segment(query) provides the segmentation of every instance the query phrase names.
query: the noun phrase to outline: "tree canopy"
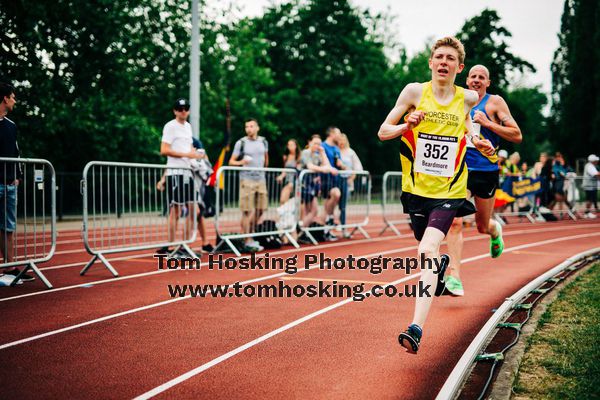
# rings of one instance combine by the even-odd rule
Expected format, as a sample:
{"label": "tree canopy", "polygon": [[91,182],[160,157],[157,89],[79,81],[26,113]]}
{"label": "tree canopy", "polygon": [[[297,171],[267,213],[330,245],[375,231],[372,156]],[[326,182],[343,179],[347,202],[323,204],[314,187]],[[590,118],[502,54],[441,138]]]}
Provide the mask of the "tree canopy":
{"label": "tree canopy", "polygon": [[[142,162],[162,162],[159,152],[162,127],[172,116],[171,108],[175,98],[188,96],[190,19],[190,2],[174,0],[103,0],[92,2],[57,0],[49,8],[47,3],[18,0],[3,4],[0,15],[0,79],[16,85],[18,102],[13,115],[20,129],[20,142],[24,155],[50,159],[59,171],[80,171],[89,160],[114,160]],[[379,142],[376,135],[379,126],[394,103],[401,89],[409,82],[429,80],[428,43],[421,52],[410,56],[390,35],[396,22],[391,15],[376,15],[352,6],[348,0],[291,0],[283,4],[271,6],[259,17],[232,18],[233,10],[201,5],[201,138],[214,158],[223,141],[225,99],[230,98],[234,140],[243,135],[243,120],[248,117],[258,118],[262,132],[273,144],[270,149],[274,165],[279,165],[285,140],[294,137],[303,144],[313,133],[324,133],[326,126],[336,125],[349,135],[351,144],[371,172],[376,174],[399,168],[397,142]],[[464,42],[467,54],[467,69],[479,62],[489,67],[493,84],[491,92],[504,95],[524,131],[525,144],[507,147],[537,153],[547,137],[544,115],[545,95],[537,88],[522,88],[511,85],[510,74],[518,72],[526,74],[534,70],[530,63],[512,54],[508,44],[509,33],[494,10],[486,10],[468,20],[456,35]],[[399,58],[393,61],[385,54],[392,46]],[[466,75],[464,71],[458,82],[463,85]],[[570,52],[560,57],[573,58]],[[559,98],[567,99],[566,91]]]}
{"label": "tree canopy", "polygon": [[559,47],[555,52],[552,67],[553,80],[552,95],[552,107],[550,137],[556,148],[566,154],[568,159],[586,156],[590,153],[597,152],[600,147],[600,103],[597,94],[600,89],[600,75],[597,66],[600,61],[600,4],[595,0],[565,0],[559,36]]}

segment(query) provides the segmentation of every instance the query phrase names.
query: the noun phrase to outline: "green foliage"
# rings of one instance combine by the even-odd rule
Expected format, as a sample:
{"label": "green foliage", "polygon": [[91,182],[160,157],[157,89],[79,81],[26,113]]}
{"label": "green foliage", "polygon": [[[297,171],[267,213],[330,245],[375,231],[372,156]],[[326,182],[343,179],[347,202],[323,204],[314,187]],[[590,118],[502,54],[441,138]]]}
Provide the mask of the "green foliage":
{"label": "green foliage", "polygon": [[539,153],[544,151],[548,152],[553,150],[548,137],[548,129],[545,116],[541,113],[547,103],[547,98],[545,93],[543,93],[539,87],[533,87],[529,88],[518,88],[513,90],[509,90],[505,98],[513,117],[518,124],[523,134],[524,139],[521,144],[517,145],[506,141],[500,146],[510,152],[515,151],[519,151],[522,161],[527,161],[530,167],[533,167],[533,162],[537,161]]}
{"label": "green foliage", "polygon": [[600,264],[596,264],[562,289],[558,297],[548,308],[541,318],[535,333],[529,338],[525,354],[519,367],[518,376],[513,389],[518,398],[569,399],[597,399],[600,394],[598,383],[600,348],[599,344],[600,332],[600,286],[598,282],[600,275]]}
{"label": "green foliage", "polygon": [[[1,8],[3,22],[0,34],[2,44],[2,80],[16,82],[18,102],[14,115],[21,132],[20,140],[24,155],[48,158],[61,170],[80,170],[88,160],[114,160],[159,161],[157,142],[160,132],[149,111],[156,108],[147,101],[156,96],[156,82],[178,75],[179,60],[165,52],[171,44],[186,36],[185,30],[169,23],[169,19],[178,19],[184,16],[174,1],[163,4],[131,0],[86,2],[58,0],[50,7],[42,3],[20,1],[10,2]],[[174,7],[169,17],[162,21],[164,9]],[[174,52],[182,55],[186,52]]]}
{"label": "green foliage", "polygon": [[[382,152],[395,159],[395,152],[384,148],[377,138],[376,132],[401,87],[395,82],[389,80],[388,63],[383,50],[383,40],[374,31],[367,28],[367,21],[372,26],[385,23],[382,18],[359,13],[345,0],[328,1],[294,1],[273,7],[254,22],[255,36],[264,38],[269,45],[268,55],[275,83],[270,90],[270,100],[278,112],[273,121],[279,130],[270,132],[270,139],[282,148],[289,137],[296,137],[302,145],[314,133],[323,134],[326,126],[337,125],[345,132],[356,151],[364,160],[367,156],[367,150]],[[384,157],[370,160],[369,168],[384,170]]]}
{"label": "green foliage", "polygon": [[[173,117],[171,109],[174,98],[188,97],[189,66],[190,2],[175,0],[125,0],[85,2],[56,0],[50,8],[45,3],[18,0],[4,3],[0,10],[0,79],[16,83],[18,103],[13,115],[20,129],[23,155],[50,159],[59,171],[80,171],[89,160],[125,160],[139,162],[164,162],[158,153],[162,126]],[[262,134],[271,140],[272,165],[279,165],[281,150],[286,140],[292,136],[302,143],[313,133],[323,133],[327,126],[336,125],[348,134],[352,145],[370,171],[376,173],[399,168],[396,142],[380,142],[375,133],[406,83],[429,80],[428,47],[410,58],[393,37],[395,20],[390,13],[376,15],[356,9],[347,1],[292,0],[286,3],[271,6],[262,17],[235,19],[233,10],[201,5],[201,137],[211,156],[216,155],[224,140],[224,104],[227,97],[231,102],[233,140],[243,136],[243,119],[253,116],[259,120]],[[483,63],[490,68],[495,85],[492,92],[504,94],[517,120],[537,144],[543,142],[545,125],[541,110],[544,104],[543,94],[536,88],[508,90],[508,72],[533,70],[530,64],[509,53],[505,39],[511,35],[500,23],[495,11],[486,10],[481,14],[467,21],[460,35],[467,49],[468,65]],[[394,52],[398,61],[392,64],[385,52]]]}
{"label": "green foliage", "polygon": [[487,67],[490,73],[491,86],[488,90],[489,93],[501,95],[506,101],[513,116],[523,133],[523,142],[517,145],[503,140],[500,146],[510,152],[518,149],[523,160],[531,162],[536,161],[540,152],[549,150],[547,123],[546,118],[542,112],[547,102],[546,96],[539,87],[512,87],[510,77],[518,73],[535,72],[533,65],[510,52],[506,39],[513,35],[503,26],[497,12],[486,8],[478,15],[466,21],[457,37],[464,43],[466,55],[465,68],[457,82],[465,85],[469,69],[475,65],[481,64]]}
{"label": "green foliage", "polygon": [[[562,17],[558,48],[555,53],[552,68],[553,73],[551,138],[559,150],[571,158],[586,156],[600,147],[600,132],[598,128],[600,121],[600,103],[597,94],[600,89],[600,76],[597,66],[600,61],[600,31],[598,27],[600,23],[600,4],[594,0],[566,0]],[[575,133],[586,140],[572,140]]]}
{"label": "green foliage", "polygon": [[500,18],[495,10],[485,9],[478,15],[466,21],[461,30],[457,35],[464,45],[466,54],[465,69],[458,82],[465,85],[468,72],[471,67],[478,64],[486,65],[490,72],[490,79],[492,83],[490,90],[497,94],[504,95],[504,91],[510,83],[507,73],[517,71],[523,73],[528,71],[535,72],[533,65],[510,52],[506,39],[512,36],[510,32],[500,24]]}

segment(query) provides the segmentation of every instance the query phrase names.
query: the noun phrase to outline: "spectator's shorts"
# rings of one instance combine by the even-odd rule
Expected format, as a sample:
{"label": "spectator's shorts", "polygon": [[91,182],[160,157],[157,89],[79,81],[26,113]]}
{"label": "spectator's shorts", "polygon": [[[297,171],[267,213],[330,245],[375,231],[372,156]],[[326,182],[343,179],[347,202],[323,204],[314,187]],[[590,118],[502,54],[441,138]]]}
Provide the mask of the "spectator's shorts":
{"label": "spectator's shorts", "polygon": [[301,189],[301,203],[305,204],[312,202],[313,198],[319,195],[319,193],[321,190],[321,184],[320,177],[309,174],[304,176],[304,177]]}
{"label": "spectator's shorts", "polygon": [[195,201],[194,188],[192,178],[182,175],[168,175],[166,182],[166,191],[169,198],[169,205],[181,205]]}
{"label": "spectator's shorts", "polygon": [[257,181],[253,180],[242,179],[240,182],[240,188],[239,197],[240,209],[245,212],[249,212],[255,209],[260,210],[266,210],[268,205],[268,197],[266,183],[264,180]]}
{"label": "spectator's shorts", "polygon": [[597,201],[597,190],[585,190],[586,197],[586,201],[593,203],[596,203]]}
{"label": "spectator's shorts", "polygon": [[468,180],[467,187],[471,194],[482,199],[488,199],[494,197],[496,190],[499,186],[499,171],[468,171]]}
{"label": "spectator's shorts", "polygon": [[17,200],[16,185],[8,185],[0,184],[0,230],[8,232],[14,232],[16,228],[16,210]]}
{"label": "spectator's shorts", "polygon": [[327,173],[328,174],[322,173],[321,176],[321,197],[325,199],[329,198],[331,190],[334,188],[340,188],[340,182],[339,176]]}

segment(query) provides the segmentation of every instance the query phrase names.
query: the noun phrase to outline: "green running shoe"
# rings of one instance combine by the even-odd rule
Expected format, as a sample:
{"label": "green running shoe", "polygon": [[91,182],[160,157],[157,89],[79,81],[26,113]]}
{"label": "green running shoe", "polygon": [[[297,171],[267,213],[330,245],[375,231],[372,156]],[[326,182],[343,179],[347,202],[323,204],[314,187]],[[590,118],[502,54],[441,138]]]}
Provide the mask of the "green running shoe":
{"label": "green running shoe", "polygon": [[462,283],[460,280],[452,276],[448,276],[445,283],[446,289],[452,296],[464,296],[464,291]]}
{"label": "green running shoe", "polygon": [[490,254],[492,258],[496,258],[500,256],[502,253],[504,249],[504,243],[502,237],[502,225],[498,222],[496,221],[497,230],[499,234],[497,238],[490,238]]}

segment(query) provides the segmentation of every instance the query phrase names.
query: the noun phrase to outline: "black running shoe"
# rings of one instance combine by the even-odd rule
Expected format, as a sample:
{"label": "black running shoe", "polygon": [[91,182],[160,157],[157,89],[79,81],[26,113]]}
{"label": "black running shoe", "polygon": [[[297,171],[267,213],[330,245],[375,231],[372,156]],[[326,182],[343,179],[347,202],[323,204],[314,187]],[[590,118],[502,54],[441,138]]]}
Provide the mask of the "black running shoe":
{"label": "black running shoe", "polygon": [[399,343],[402,347],[406,348],[409,353],[413,354],[417,353],[420,345],[420,341],[422,336],[422,332],[421,328],[417,325],[411,324],[408,329],[400,334],[398,338]]}
{"label": "black running shoe", "polygon": [[[20,276],[20,280],[24,282],[27,282],[35,280],[35,277],[26,273],[25,273]],[[19,276],[20,270],[16,268],[8,272],[7,270],[5,273],[7,275],[11,275],[16,277],[18,274]]]}
{"label": "black running shoe", "polygon": [[444,292],[446,288],[445,285],[445,273],[447,268],[449,264],[450,258],[447,254],[442,254],[440,257],[440,266],[439,271],[437,275],[437,285],[435,293],[435,296],[441,296]]}

